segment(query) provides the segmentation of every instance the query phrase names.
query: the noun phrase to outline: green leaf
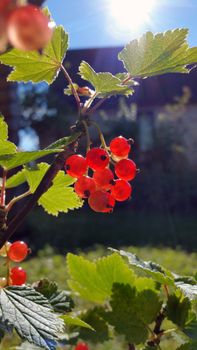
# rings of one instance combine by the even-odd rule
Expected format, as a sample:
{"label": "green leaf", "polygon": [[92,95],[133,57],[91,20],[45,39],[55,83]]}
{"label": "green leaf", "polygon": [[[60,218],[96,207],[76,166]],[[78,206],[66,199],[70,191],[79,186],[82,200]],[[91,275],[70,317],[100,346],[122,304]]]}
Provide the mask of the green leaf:
{"label": "green leaf", "polygon": [[175,350],[196,350],[197,348],[197,342],[189,342],[184,344],[183,344],[178,348]]}
{"label": "green leaf", "polygon": [[190,71],[185,66],[197,63],[197,47],[189,48],[186,39],[188,33],[188,29],[181,29],[169,30],[163,33],[154,34],[150,32],[148,32],[142,36],[139,40],[132,40],[119,54],[119,58],[123,63],[126,69],[132,77],[141,77],[141,78],[163,74],[171,72],[187,73]]}
{"label": "green leaf", "polygon": [[86,328],[91,330],[94,331],[94,330],[89,324],[77,317],[72,315],[64,315],[60,317],[60,318],[64,320],[65,324],[70,326],[74,326]]}
{"label": "green leaf", "polygon": [[138,345],[138,344],[143,343],[147,340],[148,336],[148,332],[143,320],[141,320],[136,308],[136,289],[128,285],[119,284],[115,283],[113,287],[113,293],[110,301],[111,309],[113,310],[107,313],[106,318],[108,321],[114,328],[117,333],[125,336],[125,340],[130,343]]}
{"label": "green leaf", "polygon": [[76,292],[78,292],[82,298],[98,303],[102,303],[111,296],[112,287],[114,282],[127,283],[132,285],[134,283],[135,277],[132,271],[128,267],[123,260],[118,254],[113,254],[107,257],[99,259],[95,262],[91,262],[81,256],[77,256],[72,254],[67,254],[67,261],[70,278],[68,282],[70,287]]}
{"label": "green leaf", "polygon": [[51,281],[47,279],[43,279],[33,284],[33,288],[38,292],[48,299],[48,301],[52,307],[54,311],[60,313],[71,312],[74,307],[74,303],[70,296],[70,292],[66,291],[58,290],[58,287],[56,283]]}
{"label": "green leaf", "polygon": [[181,295],[173,294],[174,295],[170,295],[167,302],[167,318],[175,324],[182,328],[184,327],[188,320],[189,314],[189,312],[191,308],[191,304],[188,298],[186,298]]}
{"label": "green leaf", "polygon": [[121,80],[116,76],[114,76],[110,73],[96,73],[93,69],[87,62],[83,61],[81,62],[79,69],[79,73],[81,76],[81,78],[91,83],[91,84],[94,88],[96,93],[97,93],[97,97],[101,97],[119,94],[122,94],[127,96],[133,94],[133,89],[128,87],[128,86],[123,84]]}
{"label": "green leaf", "polygon": [[26,182],[25,170],[23,168],[22,170],[18,172],[14,175],[10,177],[6,180],[6,188],[14,188]]}
{"label": "green leaf", "polygon": [[193,314],[193,317],[191,321],[186,325],[184,329],[184,333],[190,338],[197,343],[197,319],[195,314]]}
{"label": "green leaf", "polygon": [[56,340],[60,331],[62,331],[62,322],[56,315],[52,313],[48,303],[46,299],[32,288],[25,286],[23,287],[10,287],[0,290],[0,305],[1,321],[6,324],[13,327],[21,337],[36,345],[49,350],[56,350]]}
{"label": "green leaf", "polygon": [[60,150],[50,149],[52,150],[46,150],[27,152],[18,152],[14,154],[6,155],[0,155],[0,165],[8,170],[10,170],[17,167],[28,163],[36,160],[43,157],[51,154],[60,152]]}
{"label": "green leaf", "polygon": [[160,301],[157,293],[152,290],[142,290],[138,295],[137,293],[136,302],[136,308],[138,316],[145,324],[150,324],[155,321],[156,318],[160,311],[162,306],[162,302]]}
{"label": "green leaf", "polygon": [[[59,171],[54,180],[53,179],[53,184],[41,197],[38,202],[38,204],[42,206],[45,211],[49,214],[56,216],[61,212],[67,213],[69,209],[70,210],[77,209],[83,206],[83,202],[77,195],[72,187],[68,187],[68,184],[70,184],[70,176],[68,180],[68,178],[63,171]],[[73,179],[72,182],[73,184]]]}
{"label": "green leaf", "polygon": [[172,273],[159,265],[150,261],[144,261],[137,257],[136,255],[129,252],[123,251],[125,250],[121,250],[116,252],[121,253],[119,254],[128,258],[129,264],[138,268],[143,271],[150,276],[156,281],[162,284],[170,285],[174,286],[174,281]]}
{"label": "green leaf", "polygon": [[65,147],[75,142],[76,141],[77,141],[81,134],[80,132],[77,132],[73,134],[73,135],[62,138],[51,144],[47,147],[44,149],[48,150],[55,149],[60,149]]}
{"label": "green leaf", "polygon": [[197,300],[197,284],[194,285],[182,282],[175,282],[176,287],[180,289],[190,300],[195,300],[193,301]]}
{"label": "green leaf", "polygon": [[8,141],[0,140],[0,158],[3,155],[15,154],[17,149],[14,143],[12,143]]}
{"label": "green leaf", "polygon": [[84,322],[88,323],[95,331],[90,330],[86,328],[81,328],[79,334],[79,338],[83,339],[83,340],[92,342],[93,343],[102,343],[109,340],[109,330],[108,325],[102,316],[103,312],[105,312],[104,309],[97,307],[94,308],[89,310],[81,316]]}
{"label": "green leaf", "polygon": [[135,286],[138,292],[140,292],[147,289],[151,290],[150,289],[155,291],[156,287],[156,284],[154,280],[146,277],[139,277],[135,279]]}
{"label": "green leaf", "polygon": [[29,51],[27,52],[16,49],[13,49],[1,55],[0,56],[0,62],[10,66],[14,68],[8,77],[8,81],[15,81],[30,82],[36,83],[44,81],[50,85],[56,78],[58,74],[63,60],[65,56],[66,52],[68,48],[68,34],[64,30],[63,26],[59,26],[54,29],[52,39],[49,43],[43,50],[41,55],[36,51]]}
{"label": "green leaf", "polygon": [[8,126],[4,119],[4,118],[1,114],[0,116],[0,140],[6,141],[8,138]]}

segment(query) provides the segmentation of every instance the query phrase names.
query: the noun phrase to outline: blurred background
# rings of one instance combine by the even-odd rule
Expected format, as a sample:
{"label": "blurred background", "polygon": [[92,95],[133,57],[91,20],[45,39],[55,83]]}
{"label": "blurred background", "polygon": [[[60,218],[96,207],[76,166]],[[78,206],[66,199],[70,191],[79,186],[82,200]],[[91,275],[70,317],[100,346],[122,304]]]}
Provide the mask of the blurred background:
{"label": "blurred background", "polygon": [[[141,246],[165,246],[181,248],[190,252],[197,250],[197,151],[197,68],[188,75],[178,74],[169,74],[140,81],[135,94],[129,98],[112,98],[104,104],[94,117],[99,124],[108,142],[115,136],[122,135],[135,140],[131,155],[141,171],[133,183],[133,195],[130,201],[117,205],[113,215],[94,214],[86,205],[81,209],[56,218],[49,216],[41,209],[37,208],[27,218],[17,233],[18,237],[30,243],[33,254],[47,245],[61,253],[78,249],[90,248],[96,245],[111,246],[115,247],[128,245]],[[147,30],[155,32],[181,27],[189,27],[190,33],[188,38],[190,45],[196,46],[196,28],[197,0],[174,0],[172,5],[171,0],[140,0],[136,1],[128,0],[90,0],[57,1],[47,0],[46,4],[50,9],[57,24],[63,24],[70,34],[70,48],[66,56],[64,64],[75,83],[83,84],[77,74],[79,63],[85,59],[97,71],[123,72],[123,66],[117,58],[118,53],[128,41],[138,37]],[[55,140],[69,134],[69,129],[76,119],[76,106],[72,97],[66,97],[63,93],[66,84],[62,73],[50,88],[45,83],[36,85],[6,83],[8,68],[1,67],[0,86],[0,109],[10,126],[10,137],[22,150],[33,150],[45,147]],[[97,135],[93,131],[92,136],[95,146],[99,143]],[[80,152],[86,151],[82,142]]]}

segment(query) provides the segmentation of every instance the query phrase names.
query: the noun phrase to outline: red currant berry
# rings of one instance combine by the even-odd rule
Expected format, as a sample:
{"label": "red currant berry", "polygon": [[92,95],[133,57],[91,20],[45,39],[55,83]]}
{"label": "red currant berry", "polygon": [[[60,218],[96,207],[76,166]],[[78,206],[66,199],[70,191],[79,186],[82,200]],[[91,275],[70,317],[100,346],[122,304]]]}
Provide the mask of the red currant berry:
{"label": "red currant berry", "polygon": [[84,198],[88,198],[92,192],[94,192],[96,189],[96,185],[94,179],[88,176],[81,176],[76,182],[74,186],[75,192],[77,193],[79,197]]}
{"label": "red currant berry", "polygon": [[100,148],[92,148],[89,152],[88,150],[86,157],[88,165],[91,169],[96,170],[101,170],[105,168],[106,168],[109,163],[109,156],[107,152],[104,149]]}
{"label": "red currant berry", "polygon": [[78,154],[77,155],[73,155],[67,158],[65,165],[65,169],[67,173],[68,174],[73,177],[78,178],[82,176],[86,172],[87,168],[87,164],[86,159],[82,156]]}
{"label": "red currant berry", "polygon": [[114,138],[110,143],[110,149],[112,153],[116,156],[121,158],[122,157],[127,157],[130,151],[131,147],[127,139],[121,136]]}
{"label": "red currant berry", "polygon": [[0,17],[3,16],[5,16],[12,10],[16,7],[16,0],[1,0],[0,3]]}
{"label": "red currant berry", "polygon": [[26,274],[25,270],[24,270],[20,267],[13,267],[11,270],[10,274],[11,282],[12,285],[21,285],[25,284],[27,278],[27,274]]}
{"label": "red currant berry", "polygon": [[111,189],[111,193],[115,200],[120,201],[124,201],[130,198],[132,190],[132,188],[130,184],[127,181],[119,179],[114,181],[114,184]]}
{"label": "red currant berry", "polygon": [[31,5],[27,5],[18,7],[12,11],[8,19],[7,29],[8,33],[8,37],[10,42],[15,48],[27,51],[30,50],[37,50],[41,49],[48,43],[51,38],[52,34],[52,30],[49,24],[49,18],[45,15],[43,13],[38,7]]}
{"label": "red currant berry", "polygon": [[98,187],[100,187],[102,189],[109,190],[111,188],[114,177],[113,173],[112,172],[109,168],[105,168],[105,169],[99,171],[99,170],[94,172],[93,177],[94,180]]}
{"label": "red currant berry", "polygon": [[129,181],[135,178],[136,174],[136,165],[132,160],[128,159],[121,159],[115,166],[115,172],[118,178],[119,177],[121,179],[128,181]]}
{"label": "red currant berry", "polygon": [[28,247],[26,243],[22,241],[17,241],[13,243],[12,243],[8,251],[8,255],[9,259],[15,262],[19,262],[23,261],[26,257],[28,253]]}
{"label": "red currant berry", "polygon": [[80,343],[77,344],[74,350],[89,350],[89,348],[87,344],[85,343],[80,342]]}
{"label": "red currant berry", "polygon": [[115,205],[115,201],[111,194],[110,193],[99,190],[97,191],[92,193],[89,198],[88,201],[90,208],[96,212],[108,213],[112,212]]}

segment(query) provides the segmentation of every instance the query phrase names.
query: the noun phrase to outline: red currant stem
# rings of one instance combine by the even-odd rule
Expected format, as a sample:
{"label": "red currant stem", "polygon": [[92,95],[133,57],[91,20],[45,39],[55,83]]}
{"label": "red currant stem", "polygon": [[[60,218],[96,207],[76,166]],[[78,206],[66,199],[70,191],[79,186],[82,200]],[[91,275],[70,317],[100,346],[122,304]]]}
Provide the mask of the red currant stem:
{"label": "red currant stem", "polygon": [[103,134],[99,126],[95,121],[91,121],[91,124],[95,126],[98,131],[101,142],[102,147],[108,152],[108,148],[105,141]]}
{"label": "red currant stem", "polygon": [[87,142],[87,153],[90,149],[90,147],[92,143],[90,137],[90,135],[87,123],[83,120],[82,122],[84,126],[86,134]]}
{"label": "red currant stem", "polygon": [[126,84],[128,82],[130,82],[128,81],[132,79],[132,78],[130,74],[128,74],[128,75],[122,82],[122,84]]}
{"label": "red currant stem", "polygon": [[74,86],[73,82],[70,76],[67,71],[63,65],[64,64],[61,64],[61,68],[63,72],[66,79],[71,87],[73,95],[76,101],[78,110],[78,114],[80,115],[81,107],[81,101],[77,91]]}
{"label": "red currant stem", "polygon": [[5,205],[5,198],[6,184],[7,174],[7,170],[5,169],[3,169],[3,175],[2,179],[1,192],[0,204],[3,208]]}
{"label": "red currant stem", "polygon": [[90,109],[86,112],[87,115],[91,115],[95,113],[94,112],[107,100],[107,97],[106,97],[102,99],[101,99]]}
{"label": "red currant stem", "polygon": [[168,300],[169,297],[169,293],[168,286],[166,285],[162,286],[164,287],[164,291]]}
{"label": "red currant stem", "polygon": [[27,191],[22,194],[18,196],[13,198],[7,205],[6,208],[6,212],[8,213],[15,203],[16,203],[20,200],[30,195],[31,193],[31,191],[29,190]]}
{"label": "red currant stem", "polygon": [[0,248],[2,248],[4,244],[8,241],[13,234],[22,223],[24,219],[35,206],[38,201],[43,194],[52,186],[52,182],[55,177],[57,174],[63,167],[67,158],[72,154],[74,153],[75,144],[76,143],[72,144],[66,149],[57,156],[56,157],[54,161],[49,168],[37,188],[35,192],[31,195],[30,196],[28,201],[27,202],[19,212],[19,213],[15,215],[9,224],[6,230],[5,231],[1,230],[0,233]]}
{"label": "red currant stem", "polygon": [[84,105],[84,106],[81,113],[82,115],[86,114],[88,110],[91,106],[95,98],[96,98],[98,94],[96,91],[86,102]]}

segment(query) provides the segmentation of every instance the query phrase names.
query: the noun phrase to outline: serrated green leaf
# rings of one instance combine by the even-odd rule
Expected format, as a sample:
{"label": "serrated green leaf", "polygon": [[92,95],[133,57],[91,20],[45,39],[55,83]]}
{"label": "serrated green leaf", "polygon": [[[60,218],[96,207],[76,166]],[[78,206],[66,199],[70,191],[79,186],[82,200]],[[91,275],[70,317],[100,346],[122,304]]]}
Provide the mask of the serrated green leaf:
{"label": "serrated green leaf", "polygon": [[124,335],[127,342],[138,345],[138,344],[143,343],[147,340],[148,336],[148,332],[143,320],[140,319],[141,314],[140,316],[137,312],[136,305],[136,289],[128,285],[121,284],[115,283],[113,287],[113,291],[110,303],[112,311],[111,311],[106,314],[106,318],[111,325],[114,326],[115,331],[119,334]]}
{"label": "serrated green leaf", "polygon": [[48,303],[46,299],[32,288],[25,286],[23,287],[10,287],[0,290],[0,305],[1,321],[8,324],[14,328],[15,328],[20,337],[25,339],[34,344],[49,350],[55,350],[56,346],[56,341],[58,334],[62,329],[62,322],[56,315],[52,313]]}
{"label": "serrated green leaf", "polygon": [[21,185],[22,184],[26,182],[26,178],[24,169],[22,169],[22,170],[18,172],[14,175],[10,177],[6,180],[6,188],[11,189],[9,188],[14,188]]}
{"label": "serrated green leaf", "polygon": [[51,144],[47,147],[44,149],[48,150],[55,149],[60,149],[65,147],[73,143],[78,140],[81,134],[80,132],[78,132],[74,133],[74,134],[70,136],[64,137]]}
{"label": "serrated green leaf", "polygon": [[64,315],[60,317],[60,318],[64,320],[65,324],[70,326],[74,326],[86,328],[91,330],[94,331],[94,329],[87,323],[81,319],[75,316],[71,315]]}
{"label": "serrated green leaf", "polygon": [[195,314],[193,314],[193,317],[191,321],[187,323],[187,324],[184,329],[184,333],[193,341],[195,341],[197,344],[197,319]]}
{"label": "serrated green leaf", "polygon": [[139,277],[135,279],[135,286],[138,292],[140,292],[147,289],[156,291],[156,285],[155,281],[149,278],[145,277]]}
{"label": "serrated green leaf", "polygon": [[66,291],[58,290],[58,287],[56,283],[47,279],[43,279],[33,284],[33,288],[38,292],[44,296],[48,301],[52,307],[54,311],[60,313],[71,312],[74,307],[74,303],[70,296],[70,292]]}
{"label": "serrated green leaf", "polygon": [[1,114],[0,116],[0,140],[6,141],[8,137],[8,126],[4,119],[4,118]]}
{"label": "serrated green leaf", "polygon": [[148,32],[142,36],[139,40],[132,40],[119,54],[119,58],[123,63],[125,67],[132,77],[141,77],[141,78],[173,72],[187,73],[190,71],[185,66],[197,63],[197,47],[189,48],[186,39],[188,33],[188,29],[181,29],[169,30],[163,33],[154,34],[150,32]]}
{"label": "serrated green leaf", "polygon": [[68,178],[63,171],[59,171],[53,181],[53,185],[41,196],[38,202],[38,204],[42,206],[45,211],[49,214],[56,216],[61,212],[67,213],[69,209],[70,210],[77,209],[83,206],[83,202],[77,195],[72,187],[68,187],[68,184],[70,184],[70,176],[68,180]]}
{"label": "serrated green leaf", "polygon": [[159,298],[157,293],[152,290],[144,290],[137,294],[136,301],[136,308],[138,316],[145,324],[150,324],[155,320],[161,309],[162,305],[162,303]]}
{"label": "serrated green leaf", "polygon": [[10,170],[17,167],[28,163],[51,154],[60,152],[62,150],[52,149],[50,150],[33,151],[29,152],[18,152],[14,154],[0,156],[0,165],[8,170]]}
{"label": "serrated green leaf", "polygon": [[82,61],[79,68],[79,73],[81,76],[81,78],[91,83],[91,84],[94,88],[96,93],[98,94],[97,97],[102,97],[106,96],[122,94],[127,96],[133,94],[133,89],[128,87],[127,85],[122,84],[122,81],[116,76],[114,76],[110,73],[96,73],[92,67],[86,62]]}
{"label": "serrated green leaf", "polygon": [[91,262],[81,256],[77,256],[72,254],[67,254],[67,261],[70,278],[68,282],[70,287],[81,295],[82,298],[98,303],[102,303],[103,302],[110,297],[112,288],[114,282],[127,283],[133,285],[135,278],[134,273],[130,270],[121,257],[117,254],[113,254],[107,257],[99,259],[95,262]]}
{"label": "serrated green leaf", "polygon": [[16,49],[13,49],[1,55],[0,56],[0,62],[4,64],[8,65],[14,68],[8,77],[8,81],[13,81],[32,82],[36,83],[44,81],[50,85],[56,78],[58,74],[63,60],[65,56],[66,52],[68,48],[68,35],[62,26],[59,26],[54,29],[52,39],[48,44],[43,50],[42,54],[40,54],[36,51],[29,51],[27,52]]}
{"label": "serrated green leaf", "polygon": [[94,330],[94,332],[91,330],[83,328],[80,329],[79,336],[82,340],[89,341],[93,343],[102,343],[109,340],[109,330],[108,325],[102,316],[103,312],[105,312],[104,309],[97,307],[94,308],[89,310],[81,316],[83,320],[84,321],[90,325]]}
{"label": "serrated green leaf", "polygon": [[8,141],[0,140],[0,158],[3,155],[15,154],[17,149],[16,148],[15,144],[12,143]]}
{"label": "serrated green leaf", "polygon": [[176,287],[178,288],[191,300],[197,301],[197,284],[194,285],[182,282],[175,282]]}
{"label": "serrated green leaf", "polygon": [[123,250],[119,250],[121,251],[116,251],[120,253],[119,254],[128,258],[129,264],[136,267],[140,269],[150,276],[156,281],[162,284],[170,285],[174,286],[174,279],[172,273],[159,265],[150,261],[144,261],[137,257],[137,255],[127,252]]}
{"label": "serrated green leaf", "polygon": [[167,318],[175,324],[182,328],[184,327],[188,320],[189,314],[189,312],[191,308],[191,304],[188,298],[184,298],[182,295],[178,295],[174,294],[168,297],[167,305],[166,310],[167,314]]}

